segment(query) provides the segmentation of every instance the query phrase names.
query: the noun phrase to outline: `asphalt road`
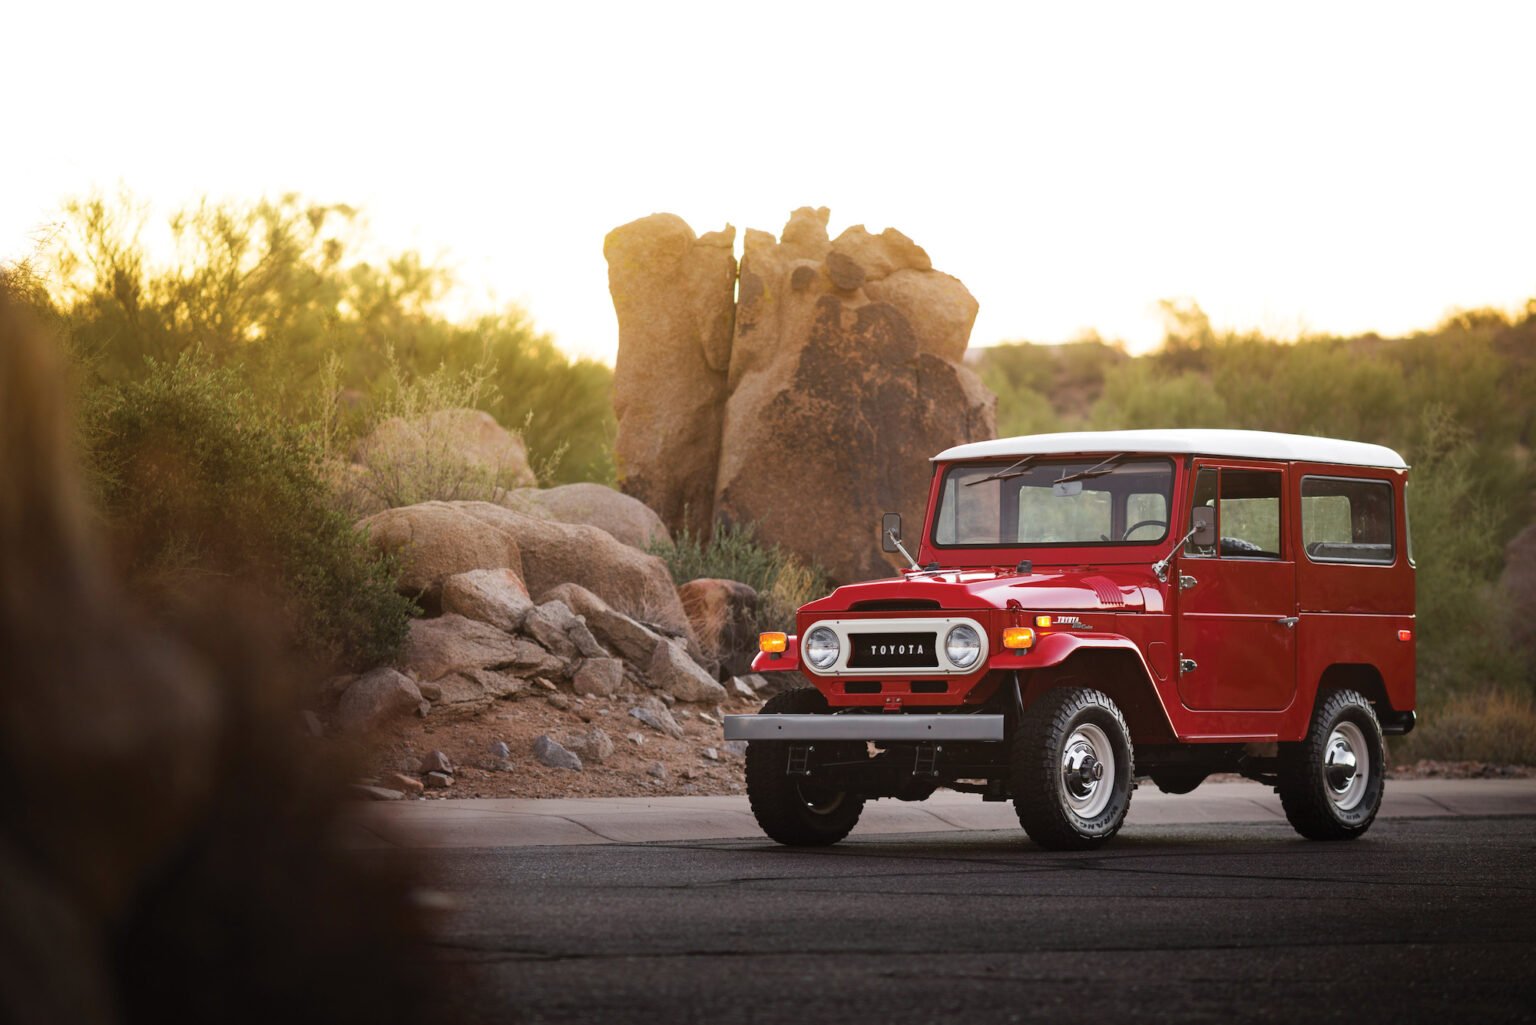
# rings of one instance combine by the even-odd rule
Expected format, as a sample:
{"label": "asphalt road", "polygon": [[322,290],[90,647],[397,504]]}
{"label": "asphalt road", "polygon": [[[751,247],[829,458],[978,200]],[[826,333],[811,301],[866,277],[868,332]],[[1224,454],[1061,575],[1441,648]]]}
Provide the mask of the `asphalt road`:
{"label": "asphalt road", "polygon": [[459,908],[445,919],[435,957],[465,969],[454,998],[469,1019],[543,1022],[1083,1022],[1212,1021],[1491,1022],[1536,1020],[1536,818],[1380,820],[1362,841],[1331,845],[1300,840],[1283,824],[1139,827],[1097,853],[1045,853],[1017,834],[997,831],[854,838],[826,851],[795,851],[756,840],[431,852],[430,865]]}

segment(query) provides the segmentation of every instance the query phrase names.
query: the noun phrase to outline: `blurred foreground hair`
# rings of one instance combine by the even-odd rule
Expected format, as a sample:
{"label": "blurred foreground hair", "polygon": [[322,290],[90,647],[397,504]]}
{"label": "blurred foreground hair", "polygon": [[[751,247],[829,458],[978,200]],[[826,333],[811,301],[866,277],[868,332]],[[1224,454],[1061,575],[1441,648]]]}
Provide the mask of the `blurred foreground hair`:
{"label": "blurred foreground hair", "polygon": [[336,843],[347,769],[298,728],[300,701],[314,684],[313,669],[284,654],[279,631],[234,581],[202,583],[166,608],[137,610],[114,581],[80,486],[62,354],[39,315],[44,303],[24,269],[0,270],[0,706],[0,775],[9,793],[0,811],[0,1020],[19,1022],[243,1021],[415,1021],[426,1017],[429,975],[420,944],[425,934],[406,865],[352,856]]}

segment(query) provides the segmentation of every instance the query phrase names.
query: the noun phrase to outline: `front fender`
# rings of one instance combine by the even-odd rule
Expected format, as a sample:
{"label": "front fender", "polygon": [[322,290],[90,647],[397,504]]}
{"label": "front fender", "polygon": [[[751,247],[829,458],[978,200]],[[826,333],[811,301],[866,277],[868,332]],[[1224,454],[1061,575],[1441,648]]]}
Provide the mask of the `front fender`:
{"label": "front fender", "polygon": [[788,635],[785,652],[779,653],[759,652],[752,661],[751,667],[752,673],[761,673],[777,671],[797,671],[801,668],[798,653],[798,635]]}
{"label": "front fender", "polygon": [[[1076,654],[1086,651],[1126,652],[1138,668],[1139,680],[1120,679],[1120,683],[1134,683],[1134,690],[1118,699],[1122,703],[1136,693],[1144,693],[1155,706],[1155,714],[1171,738],[1177,736],[1165,695],[1139,646],[1128,638],[1115,634],[1052,633],[1040,638],[1035,646],[1027,652],[1007,652],[993,657],[989,662],[989,669],[1006,671],[1044,669],[1060,665]],[[1113,688],[1106,680],[1102,685],[1108,692]]]}

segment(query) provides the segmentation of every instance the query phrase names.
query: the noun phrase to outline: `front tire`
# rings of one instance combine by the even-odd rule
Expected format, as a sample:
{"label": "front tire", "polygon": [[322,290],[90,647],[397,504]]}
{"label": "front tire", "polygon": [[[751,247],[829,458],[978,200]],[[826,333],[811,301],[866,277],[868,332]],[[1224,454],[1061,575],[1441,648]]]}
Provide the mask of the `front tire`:
{"label": "front tire", "polygon": [[1318,702],[1306,737],[1299,743],[1282,744],[1278,792],[1288,820],[1300,835],[1313,840],[1351,840],[1365,833],[1377,816],[1384,788],[1385,752],[1381,730],[1372,705],[1358,692],[1340,689],[1325,696]]}
{"label": "front tire", "polygon": [[[750,806],[759,825],[770,838],[787,846],[830,846],[845,838],[857,823],[865,803],[863,797],[819,785],[803,777],[788,775],[786,770],[790,743],[785,741],[750,741],[746,753],[746,785]],[[761,708],[763,714],[825,714],[830,710],[823,695],[813,687],[801,687],[775,695]]]}
{"label": "front tire", "polygon": [[1134,769],[1132,744],[1123,716],[1108,696],[1094,689],[1061,688],[1046,691],[1026,711],[1012,741],[1011,765],[1016,815],[1028,835],[1037,844],[1051,850],[1084,850],[1103,845],[1119,831],[1128,810]]}

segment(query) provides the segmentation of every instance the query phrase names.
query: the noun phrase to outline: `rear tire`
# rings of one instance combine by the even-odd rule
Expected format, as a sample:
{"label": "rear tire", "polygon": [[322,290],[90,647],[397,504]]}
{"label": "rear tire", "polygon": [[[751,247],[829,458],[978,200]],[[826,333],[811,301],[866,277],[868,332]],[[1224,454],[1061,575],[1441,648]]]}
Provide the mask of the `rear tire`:
{"label": "rear tire", "polygon": [[1118,832],[1128,811],[1134,770],[1132,744],[1123,716],[1108,696],[1093,689],[1061,688],[1045,692],[1027,709],[1014,735],[1010,754],[1015,807],[1020,823],[1034,843],[1051,850],[1083,850],[1101,846]]}
{"label": "rear tire", "polygon": [[[829,846],[845,838],[857,823],[864,805],[864,798],[850,793],[831,790],[801,777],[786,774],[790,741],[750,741],[746,753],[746,785],[751,809],[762,830],[772,839],[787,846]],[[761,710],[763,714],[824,714],[830,709],[823,695],[814,688],[805,687],[784,691],[770,699]],[[853,747],[862,750],[862,744]]]}
{"label": "rear tire", "polygon": [[1381,730],[1372,705],[1357,691],[1339,690],[1320,697],[1306,736],[1302,742],[1282,744],[1278,792],[1288,820],[1300,835],[1312,840],[1349,840],[1364,834],[1377,816],[1384,788],[1385,751]]}

